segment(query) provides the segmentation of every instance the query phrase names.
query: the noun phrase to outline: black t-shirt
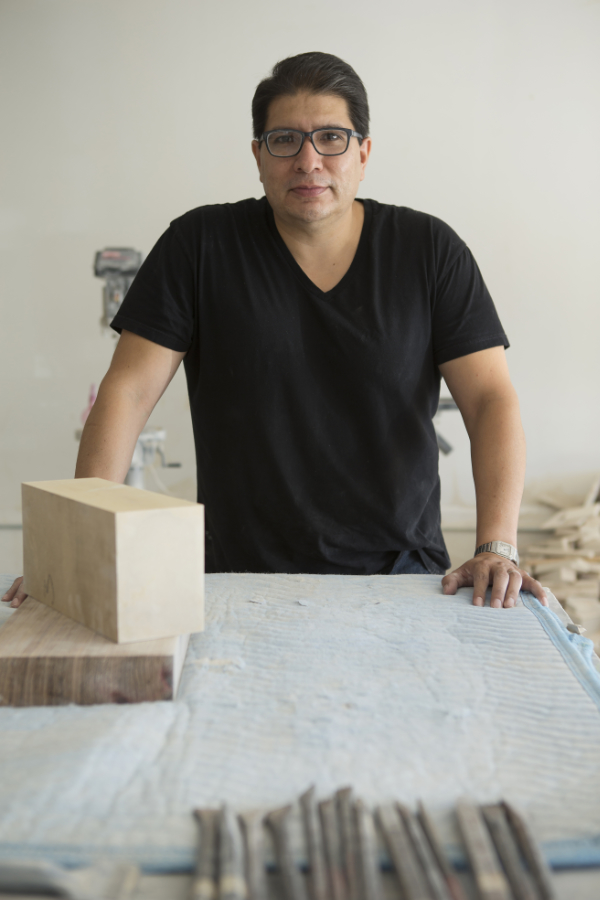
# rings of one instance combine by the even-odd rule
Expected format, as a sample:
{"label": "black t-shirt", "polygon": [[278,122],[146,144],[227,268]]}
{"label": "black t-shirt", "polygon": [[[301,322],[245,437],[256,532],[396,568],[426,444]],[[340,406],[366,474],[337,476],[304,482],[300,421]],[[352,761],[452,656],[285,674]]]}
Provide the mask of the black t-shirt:
{"label": "black t-shirt", "polygon": [[450,565],[441,532],[437,441],[432,421],[439,401],[439,363],[508,342],[476,263],[463,241],[443,221],[419,212],[364,199],[364,226],[353,263],[340,282],[324,293],[301,270],[279,234],[267,199],[196,208],[174,221],[149,254],[113,322],[115,330],[125,329],[171,349],[184,352],[197,458],[198,498],[207,508],[207,571],[368,574],[388,571],[400,550],[418,550],[441,571]]}

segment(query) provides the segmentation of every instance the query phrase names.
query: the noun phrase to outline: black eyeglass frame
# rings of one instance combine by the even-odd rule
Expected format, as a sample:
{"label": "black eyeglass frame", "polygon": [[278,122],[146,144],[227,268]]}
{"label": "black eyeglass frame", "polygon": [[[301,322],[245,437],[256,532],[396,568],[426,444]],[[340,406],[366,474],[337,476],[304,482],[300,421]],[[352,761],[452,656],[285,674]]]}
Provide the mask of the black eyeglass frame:
{"label": "black eyeglass frame", "polygon": [[[310,138],[311,144],[317,153],[326,157],[330,157],[342,155],[348,150],[351,137],[357,137],[361,143],[364,136],[351,129],[336,126],[328,128],[319,128],[309,132],[304,132],[297,129],[274,129],[263,133],[259,139],[259,143],[264,141],[268,151],[274,158],[292,158],[300,153],[303,147],[306,138]],[[325,154],[318,150],[314,142],[313,135],[318,132],[326,132],[329,131],[342,131],[347,134],[348,139],[347,144],[344,150],[338,153]],[[283,156],[273,153],[269,146],[268,139],[269,135],[278,133],[294,133],[302,136],[302,141],[298,150],[294,153]]]}

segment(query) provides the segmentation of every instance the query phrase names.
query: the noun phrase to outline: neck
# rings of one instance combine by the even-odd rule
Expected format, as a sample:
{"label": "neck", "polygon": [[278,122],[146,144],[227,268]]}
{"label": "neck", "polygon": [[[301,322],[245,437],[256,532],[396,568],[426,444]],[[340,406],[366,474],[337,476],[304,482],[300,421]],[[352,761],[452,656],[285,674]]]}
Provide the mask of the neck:
{"label": "neck", "polygon": [[347,211],[340,217],[336,217],[334,221],[328,219],[324,221],[306,222],[279,216],[274,210],[274,217],[277,228],[282,238],[294,256],[298,258],[296,254],[315,256],[336,255],[349,245],[353,244],[356,249],[362,228],[364,217],[364,208],[362,203],[355,200]]}
{"label": "neck", "polygon": [[324,291],[330,290],[339,282],[351,265],[358,246],[364,220],[364,206],[360,201],[354,201],[344,218],[333,223],[329,222],[298,223],[282,219],[274,213],[276,226],[284,242],[303,271]]}

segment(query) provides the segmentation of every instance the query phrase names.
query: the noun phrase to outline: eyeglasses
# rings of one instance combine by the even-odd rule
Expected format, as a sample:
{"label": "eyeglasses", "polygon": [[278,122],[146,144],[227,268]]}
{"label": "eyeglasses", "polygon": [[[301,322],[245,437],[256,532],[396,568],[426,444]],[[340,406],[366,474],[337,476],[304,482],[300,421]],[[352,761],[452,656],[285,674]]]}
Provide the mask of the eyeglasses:
{"label": "eyeglasses", "polygon": [[351,137],[355,137],[362,141],[363,136],[355,131],[344,128],[322,128],[309,132],[304,132],[294,129],[274,130],[263,133],[260,139],[265,141],[269,153],[276,157],[292,157],[300,153],[306,138],[310,138],[312,144],[317,153],[326,156],[334,156],[341,155],[347,151]]}

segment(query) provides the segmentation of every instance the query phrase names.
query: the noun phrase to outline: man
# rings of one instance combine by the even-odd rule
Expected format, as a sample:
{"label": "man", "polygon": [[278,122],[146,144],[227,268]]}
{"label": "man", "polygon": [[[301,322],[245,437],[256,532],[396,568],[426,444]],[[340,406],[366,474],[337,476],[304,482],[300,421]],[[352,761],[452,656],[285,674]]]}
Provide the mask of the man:
{"label": "man", "polygon": [[[478,515],[477,544],[483,550],[442,581],[446,594],[472,584],[474,604],[483,605],[487,585],[492,584],[492,607],[513,606],[522,586],[546,602],[541,586],[517,567],[516,530],[524,477],[525,449],[518,404],[505,361],[507,340],[473,258],[459,237],[438,219],[414,211],[355,199],[372,150],[365,88],[350,65],[326,53],[307,53],[282,61],[258,87],[253,102],[253,151],[266,197],[197,209],[174,221],[149,254],[112,325],[122,336],[82,436],[76,476],[124,480],[138,435],[183,360],[188,382],[198,465],[198,499],[207,506],[207,571],[301,572],[351,574],[443,573],[449,564],[440,528],[438,453],[432,419],[438,404],[441,372],[462,414],[471,440]],[[17,606],[24,593],[17,583],[5,597]],[[235,135],[216,134],[213,139],[230,142]]]}

